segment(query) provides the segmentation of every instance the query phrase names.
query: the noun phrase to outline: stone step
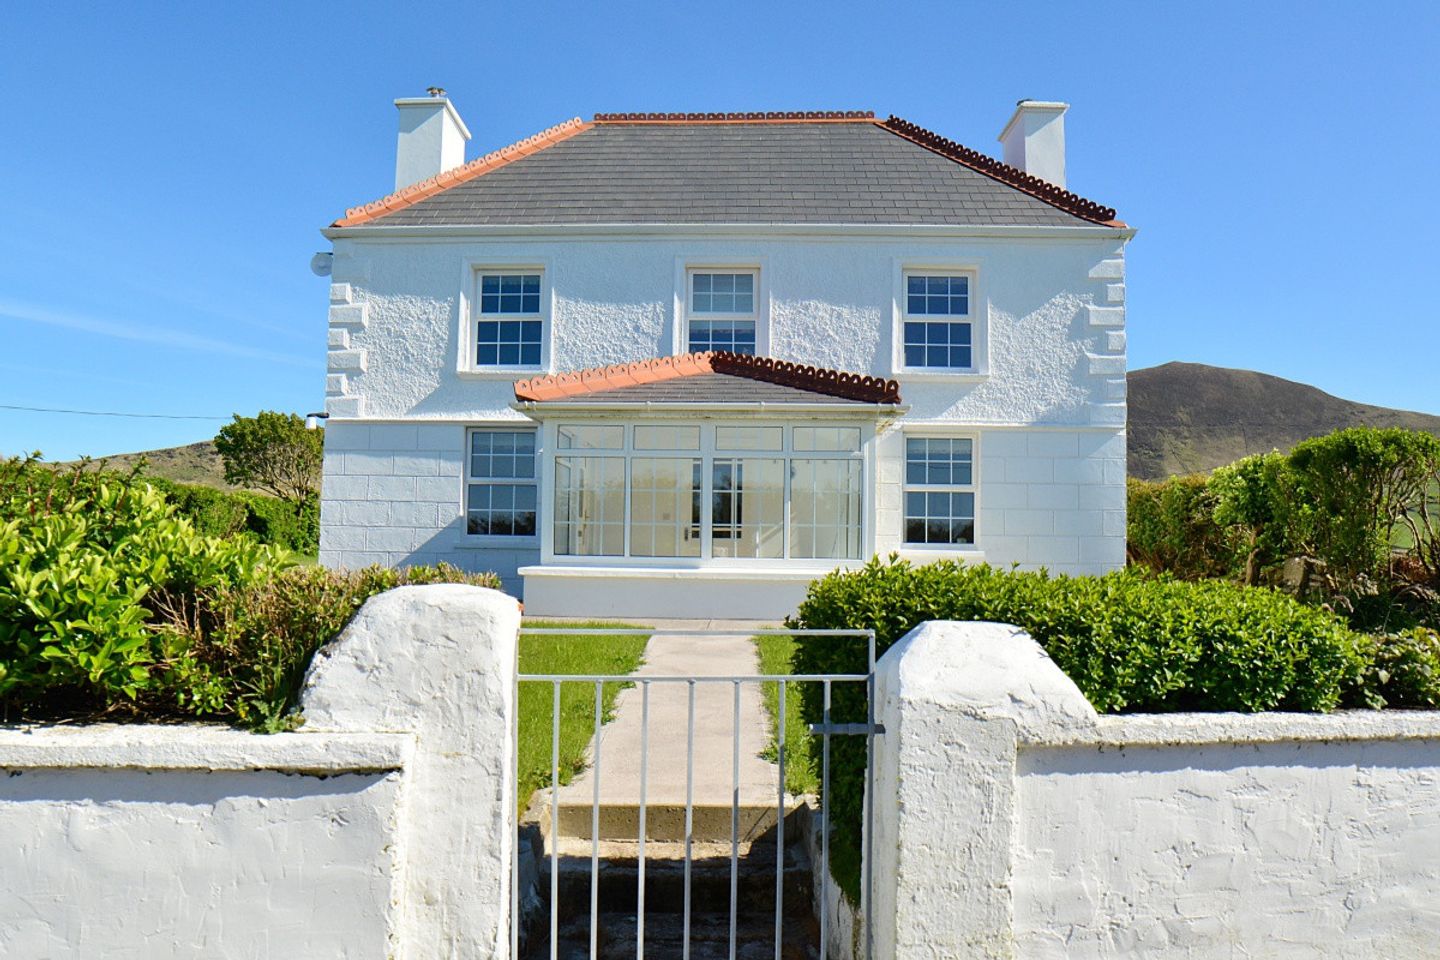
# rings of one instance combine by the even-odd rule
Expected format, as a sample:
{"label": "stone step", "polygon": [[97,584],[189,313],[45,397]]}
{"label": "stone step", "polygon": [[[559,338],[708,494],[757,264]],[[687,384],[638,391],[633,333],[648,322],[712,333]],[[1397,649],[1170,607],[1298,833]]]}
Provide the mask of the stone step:
{"label": "stone step", "polygon": [[[689,932],[689,957],[693,960],[727,960],[730,956],[730,919],[728,913],[692,913]],[[600,914],[597,941],[597,960],[633,960],[637,955],[639,925],[634,913],[609,912]],[[644,956],[656,960],[679,960],[684,955],[685,933],[683,916],[673,914],[652,914],[647,911],[644,928]],[[772,960],[775,956],[775,933],[773,919],[745,915],[736,920],[735,960]],[[788,918],[781,924],[781,960],[812,960],[819,956],[819,929],[811,918]],[[589,915],[565,924],[561,929],[556,953],[560,960],[582,960],[589,957]],[[533,960],[541,960],[551,955],[548,937],[542,939],[530,955]]]}
{"label": "stone step", "polygon": [[[742,804],[738,809],[738,825],[732,822],[732,806],[728,804],[692,804],[691,809],[691,835],[694,840],[705,842],[729,842],[733,827],[738,826],[738,839],[747,843],[773,830],[777,821],[777,804],[764,804]],[[599,835],[601,840],[626,840],[638,838],[640,804],[602,802],[599,807]],[[686,835],[685,826],[686,808],[684,804],[646,804],[646,841],[683,841]],[[563,837],[588,841],[592,838],[593,809],[590,803],[570,802],[562,799],[559,808],[559,830]],[[549,831],[549,822],[542,820],[543,828]]]}
{"label": "stone step", "polygon": [[[736,896],[741,914],[774,916],[776,865],[772,855],[756,859],[740,859],[736,872]],[[728,857],[692,860],[690,875],[690,903],[692,912],[725,912],[728,916],[731,886],[731,865]],[[645,868],[646,912],[681,914],[685,905],[684,861],[646,859]],[[639,866],[636,860],[601,860],[598,872],[600,908],[607,912],[633,912],[638,906]],[[592,874],[590,859],[566,858],[559,860],[558,888],[561,920],[576,916],[589,916]],[[813,874],[810,862],[799,847],[788,849],[782,883],[783,912],[788,916],[809,915],[813,897]],[[539,864],[538,891],[548,901],[550,886],[550,863]]]}

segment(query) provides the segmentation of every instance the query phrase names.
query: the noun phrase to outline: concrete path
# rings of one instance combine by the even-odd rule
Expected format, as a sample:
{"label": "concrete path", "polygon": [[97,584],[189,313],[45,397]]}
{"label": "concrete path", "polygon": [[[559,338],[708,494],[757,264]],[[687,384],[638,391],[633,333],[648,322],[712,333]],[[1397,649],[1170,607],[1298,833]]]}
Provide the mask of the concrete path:
{"label": "concrete path", "polygon": [[[739,786],[734,781],[735,727],[735,685],[727,682],[695,682],[693,794],[694,836],[707,841],[730,838],[732,802],[737,799],[741,810],[741,840],[774,824],[778,788],[777,767],[759,757],[769,743],[769,727],[759,683],[739,684]],[[637,833],[642,761],[642,683],[619,694],[614,720],[601,729],[599,766],[594,765],[592,743],[590,768],[559,791],[562,835],[589,838],[595,783],[598,776],[601,813],[601,840],[633,839]],[[681,839],[686,796],[689,683],[653,682],[649,686],[649,730],[646,792],[647,834],[653,840]],[[657,631],[646,646],[645,662],[635,677],[714,676],[748,675],[760,672],[754,648],[748,636],[678,636]],[[768,625],[744,621],[663,621],[654,626],[693,629],[751,629]]]}

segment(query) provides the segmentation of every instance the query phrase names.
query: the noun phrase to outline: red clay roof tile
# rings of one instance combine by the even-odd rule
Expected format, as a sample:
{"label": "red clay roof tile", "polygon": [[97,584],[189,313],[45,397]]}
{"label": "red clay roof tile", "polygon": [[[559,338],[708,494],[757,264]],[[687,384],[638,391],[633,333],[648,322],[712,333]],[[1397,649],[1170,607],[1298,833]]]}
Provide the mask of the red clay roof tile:
{"label": "red clay roof tile", "polygon": [[1125,223],[1116,219],[1116,210],[1086,199],[1001,161],[892,115],[884,121],[876,121],[878,125],[906,139],[1078,217],[1107,226],[1126,227]]}
{"label": "red clay roof tile", "polygon": [[371,203],[348,209],[345,216],[333,223],[334,228],[361,225],[441,192],[459,183],[467,181],[569,138],[594,126],[576,117],[511,145],[407,187]]}
{"label": "red clay roof tile", "polygon": [[786,361],[719,351],[687,354],[554,375],[542,376],[516,382],[514,389],[517,400],[542,402],[582,396],[599,391],[711,373],[722,373],[796,388],[820,394],[863,402],[897,404],[901,402],[898,382],[865,375],[803,365]]}

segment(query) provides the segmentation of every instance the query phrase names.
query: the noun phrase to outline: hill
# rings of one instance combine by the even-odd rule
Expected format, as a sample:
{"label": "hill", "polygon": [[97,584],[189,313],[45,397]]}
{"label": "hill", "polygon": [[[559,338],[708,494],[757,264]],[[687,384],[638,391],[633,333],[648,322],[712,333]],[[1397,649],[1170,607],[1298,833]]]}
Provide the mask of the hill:
{"label": "hill", "polygon": [[1129,475],[1152,479],[1178,474],[1208,471],[1247,455],[1291,448],[1301,440],[1350,426],[1402,427],[1440,434],[1440,416],[1392,409],[1340,399],[1311,386],[1256,372],[1190,363],[1175,362],[1130,372],[1128,379],[1129,415],[1128,440]]}
{"label": "hill", "polygon": [[207,440],[182,446],[95,458],[95,462],[103,461],[108,469],[127,470],[144,457],[147,462],[145,473],[182,483],[203,485],[225,490],[237,489],[225,482],[222,461],[212,442]]}

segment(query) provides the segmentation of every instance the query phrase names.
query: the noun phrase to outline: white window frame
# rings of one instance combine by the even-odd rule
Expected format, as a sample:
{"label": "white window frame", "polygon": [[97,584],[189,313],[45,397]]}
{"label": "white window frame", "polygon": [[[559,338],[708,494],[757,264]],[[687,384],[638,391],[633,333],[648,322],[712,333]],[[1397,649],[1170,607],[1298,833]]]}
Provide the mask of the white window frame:
{"label": "white window frame", "polygon": [[[949,554],[979,554],[982,549],[981,502],[981,443],[979,435],[947,429],[902,429],[900,452],[900,491],[898,544],[904,552],[933,552]],[[967,544],[940,543],[942,544],[908,542],[906,528],[908,516],[906,497],[912,490],[916,492],[950,492],[971,493],[974,499],[973,534],[972,541]],[[908,479],[908,443],[910,439],[968,440],[971,444],[971,482],[967,484],[932,485],[928,484],[911,484]]]}
{"label": "white window frame", "polygon": [[[823,571],[864,562],[875,550],[874,466],[875,424],[846,420],[750,418],[718,419],[692,413],[684,416],[626,420],[623,450],[559,451],[555,436],[559,427],[584,423],[615,424],[615,420],[572,416],[544,423],[542,444],[548,450],[541,463],[545,498],[553,510],[555,458],[572,452],[584,455],[623,456],[626,462],[624,555],[620,556],[592,556],[555,553],[553,516],[548,512],[544,522],[537,521],[541,536],[542,563],[582,566],[612,566],[717,569],[730,568],[785,568]],[[712,477],[715,458],[743,458],[792,460],[849,460],[860,464],[859,558],[809,558],[792,556],[791,485],[790,470],[786,469],[784,497],[784,547],[780,558],[713,557]],[[631,556],[631,460],[636,457],[696,458],[702,460],[701,551],[699,558]],[[692,451],[666,451],[636,450],[633,427],[665,423],[701,426],[700,449]],[[852,453],[837,451],[795,451],[793,440],[794,426],[857,426],[860,431],[860,450]],[[782,427],[782,440],[780,450],[746,450],[716,447],[717,426]]]}
{"label": "white window frame", "polygon": [[[720,260],[682,255],[675,259],[675,287],[673,309],[674,323],[672,353],[680,356],[689,352],[691,320],[752,320],[755,324],[755,356],[768,356],[770,352],[769,297],[766,258]],[[709,313],[696,314],[692,317],[691,304],[693,276],[698,273],[747,273],[754,276],[754,310],[749,314],[737,313],[731,314]]]}
{"label": "white window frame", "polygon": [[[988,376],[988,304],[984,294],[981,266],[975,262],[953,263],[915,262],[896,260],[894,264],[892,343],[892,371],[896,377],[913,380],[934,379],[952,381],[977,380]],[[918,322],[941,320],[969,323],[971,330],[971,366],[964,368],[946,368],[923,366],[908,366],[905,361],[904,342],[904,323],[912,320]],[[910,276],[964,276],[968,278],[968,314],[965,318],[921,315],[912,318],[908,313],[907,281]]]}
{"label": "white window frame", "polygon": [[[520,548],[533,548],[539,546],[547,516],[544,506],[544,489],[541,478],[543,461],[541,448],[542,432],[535,427],[518,422],[514,423],[493,423],[468,427],[464,430],[463,464],[461,474],[461,536],[463,544],[469,546],[504,546]],[[481,433],[532,433],[535,438],[535,469],[530,482],[536,489],[536,532],[530,535],[476,534],[469,533],[469,516],[470,510],[469,489],[472,484],[501,484],[512,482],[518,485],[525,478],[475,478],[472,473],[472,436]]]}
{"label": "white window frame", "polygon": [[[552,348],[555,308],[551,266],[548,260],[529,259],[512,261],[485,259],[467,261],[464,266],[461,295],[457,299],[457,371],[461,376],[479,379],[517,379],[552,372]],[[538,273],[540,277],[540,314],[485,315],[485,319],[539,319],[541,323],[540,360],[538,364],[484,365],[477,363],[478,324],[482,321],[480,291],[483,276],[518,273]]]}

